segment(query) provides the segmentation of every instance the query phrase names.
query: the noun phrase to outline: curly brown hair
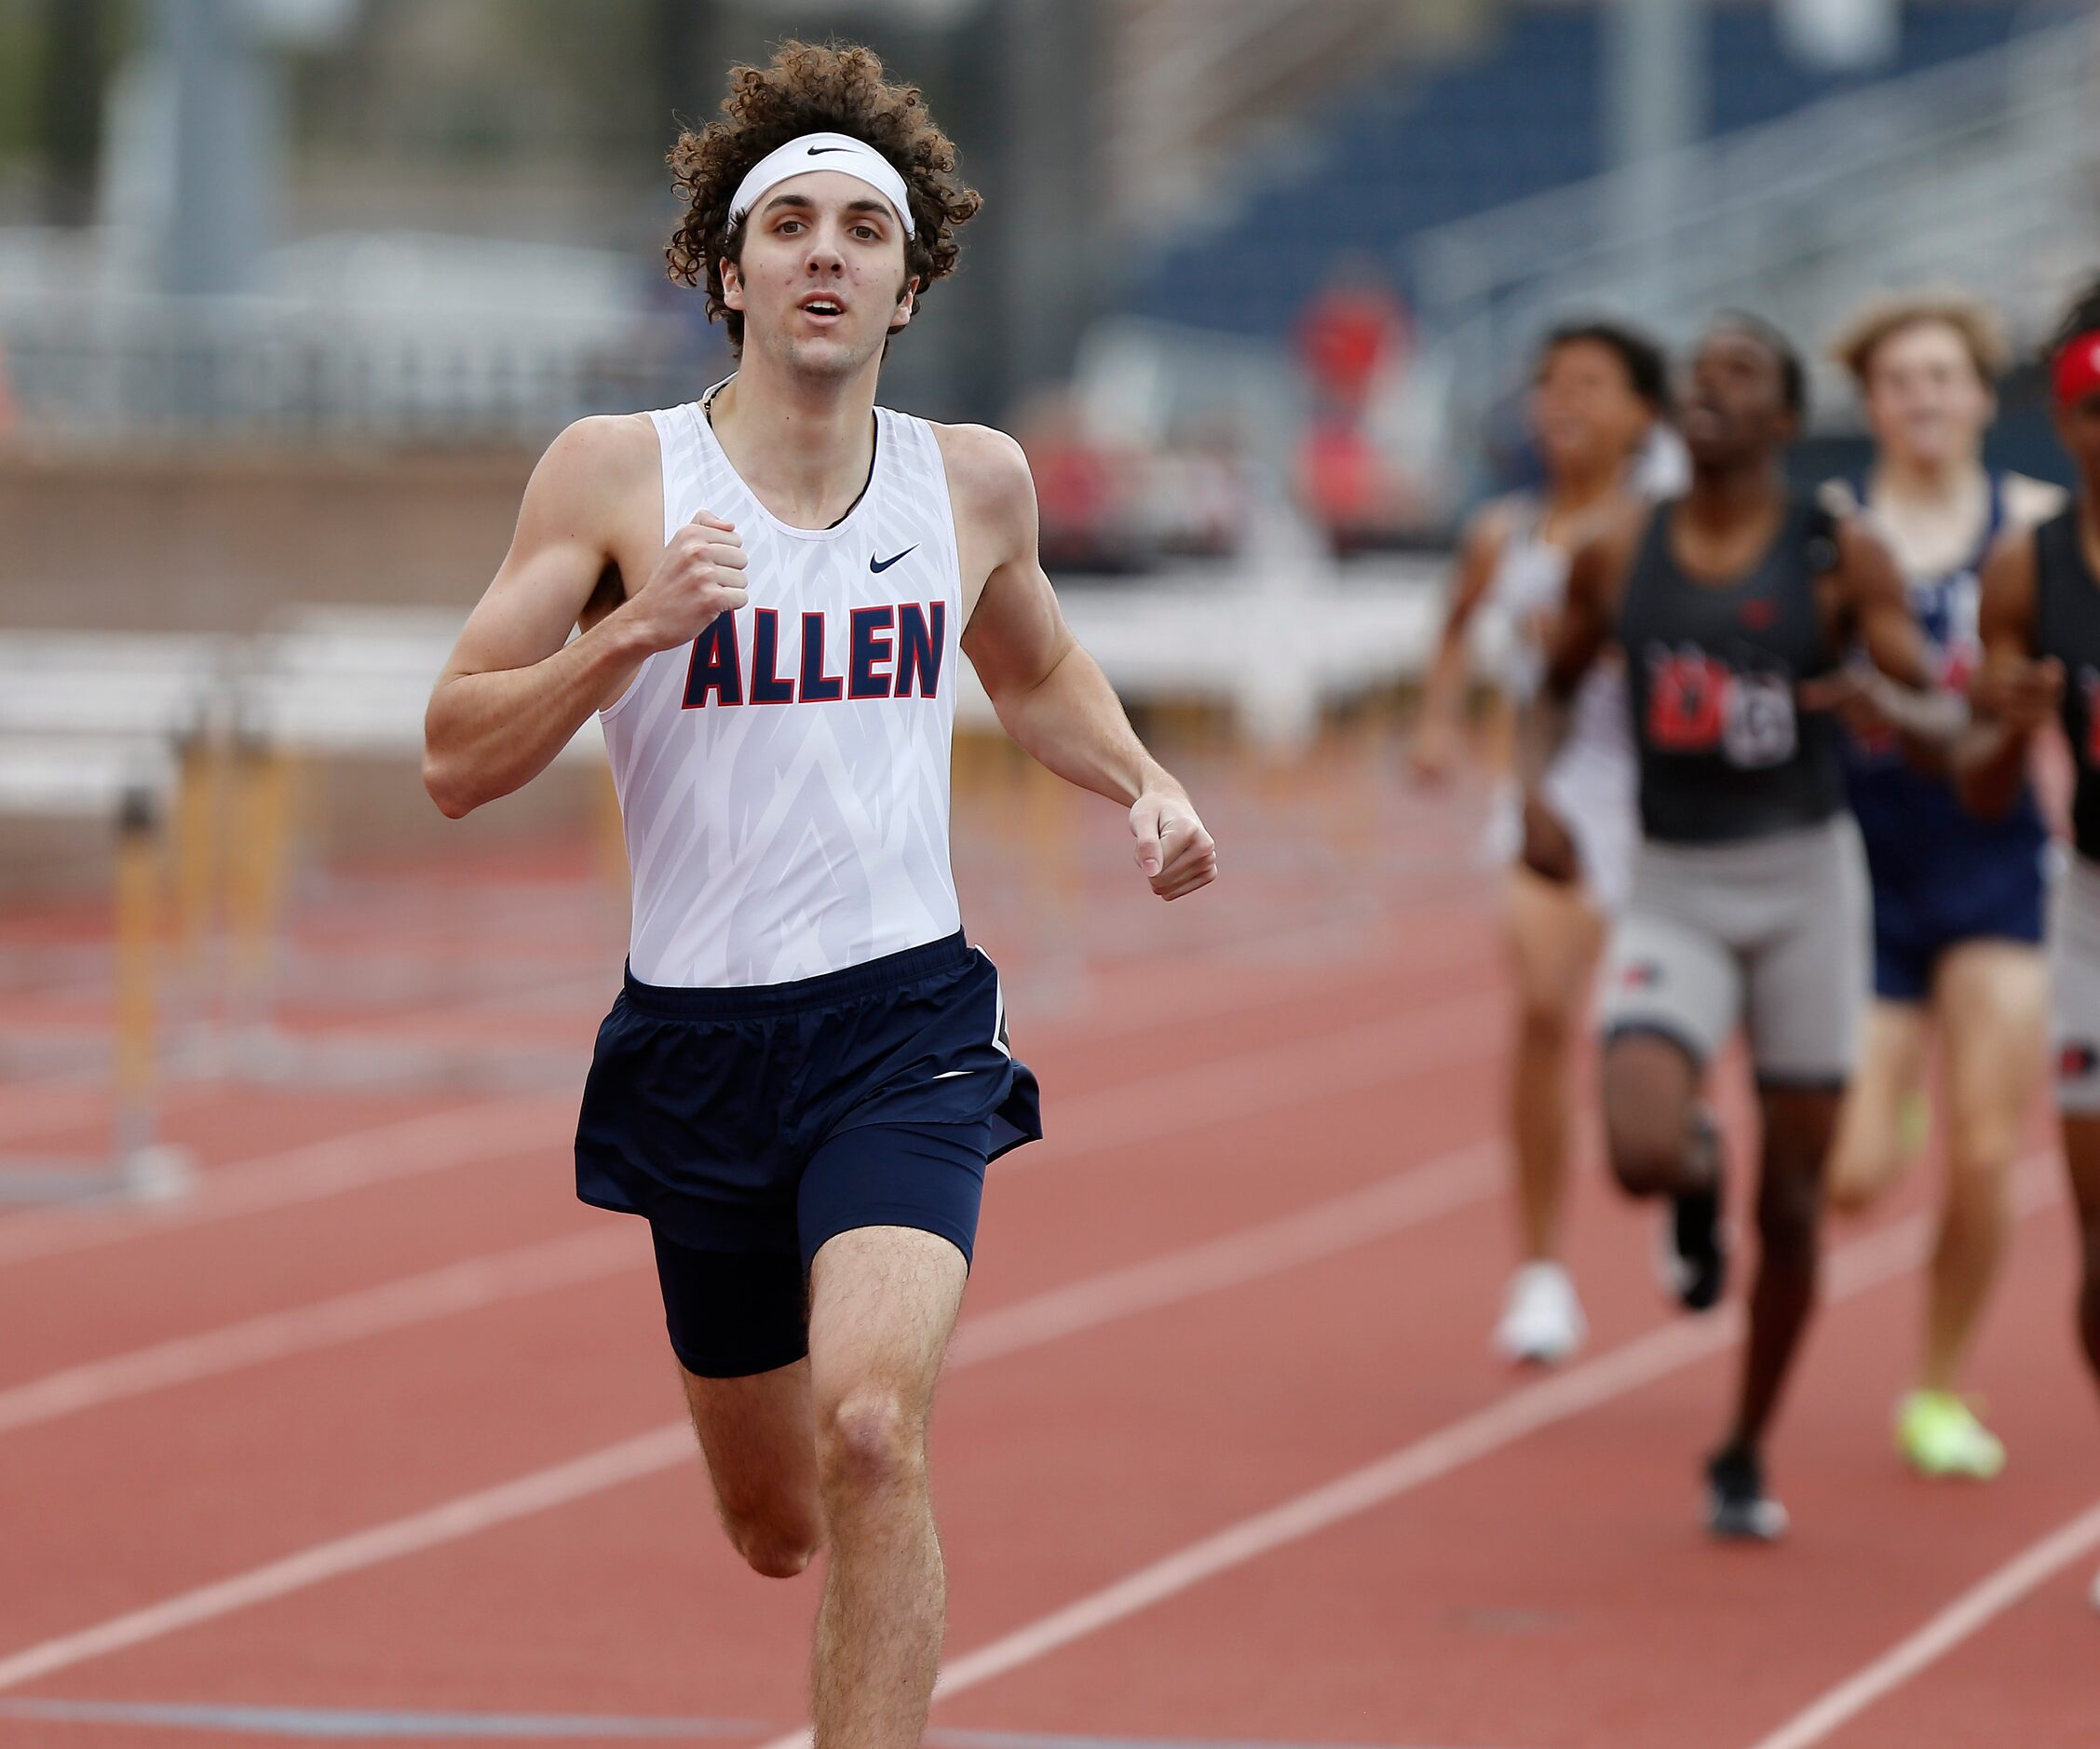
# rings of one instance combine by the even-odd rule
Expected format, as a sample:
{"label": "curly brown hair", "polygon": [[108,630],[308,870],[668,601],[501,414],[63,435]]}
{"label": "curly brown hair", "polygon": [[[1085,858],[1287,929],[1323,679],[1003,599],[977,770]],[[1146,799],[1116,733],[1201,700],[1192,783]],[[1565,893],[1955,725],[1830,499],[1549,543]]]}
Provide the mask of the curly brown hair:
{"label": "curly brown hair", "polygon": [[955,271],[959,251],[955,231],[979,210],[982,197],[955,176],[956,147],[933,121],[918,87],[887,82],[880,58],[865,47],[819,46],[793,40],[779,47],[769,66],[734,66],[722,116],[698,131],[683,131],[667,160],[687,210],[665,252],[671,279],[705,290],[709,319],[723,320],[732,351],[741,356],[744,317],[725,304],[722,261],[739,262],[745,226],[729,224],[728,207],[742,178],[763,156],[802,134],[830,130],[860,139],[887,157],[906,181],[915,236],[905,239],[905,267],[921,291]]}

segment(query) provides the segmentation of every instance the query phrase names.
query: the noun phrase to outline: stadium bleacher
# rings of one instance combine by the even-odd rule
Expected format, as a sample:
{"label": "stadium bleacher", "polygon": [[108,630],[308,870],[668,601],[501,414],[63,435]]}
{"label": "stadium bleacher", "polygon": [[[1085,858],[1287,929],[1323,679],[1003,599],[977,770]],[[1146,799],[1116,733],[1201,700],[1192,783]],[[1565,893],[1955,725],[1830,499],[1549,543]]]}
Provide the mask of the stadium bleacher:
{"label": "stadium bleacher", "polygon": [[[1330,271],[1336,238],[1387,237],[1386,261],[1403,288],[1409,283],[1408,240],[1413,233],[1597,173],[1603,167],[1603,111],[1598,90],[1604,31],[1600,8],[1554,6],[1517,7],[1477,56],[1427,73],[1418,67],[1328,103],[1308,149],[1289,155],[1287,171],[1266,178],[1250,164],[1242,204],[1230,220],[1170,246],[1138,273],[1124,301],[1133,313],[1193,327],[1248,334],[1280,334]],[[1995,46],[2040,17],[2034,9],[1991,5],[1921,5],[1906,6],[1901,50],[1894,63],[1868,74],[1836,75],[1809,67],[1786,52],[1768,7],[1721,7],[1711,16],[1707,114],[1714,133],[1758,124],[1874,79],[1918,70]]]}

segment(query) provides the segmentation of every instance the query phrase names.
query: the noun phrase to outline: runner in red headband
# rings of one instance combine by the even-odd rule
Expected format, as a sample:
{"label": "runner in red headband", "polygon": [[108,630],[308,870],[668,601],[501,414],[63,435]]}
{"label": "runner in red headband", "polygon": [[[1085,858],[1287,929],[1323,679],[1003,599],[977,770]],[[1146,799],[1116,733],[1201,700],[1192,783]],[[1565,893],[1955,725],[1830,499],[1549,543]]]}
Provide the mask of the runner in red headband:
{"label": "runner in red headband", "polygon": [[2072,865],[2059,886],[2053,922],[2058,1104],[2066,1160],[2079,1213],[2082,1271],[2077,1322],[2088,1362],[2100,1381],[2100,278],[2075,301],[2050,354],[2057,433],[2076,467],[2077,502],[2051,522],[2003,539],[1985,566],[1980,621],[1985,658],[1972,695],[1978,722],[1959,755],[1964,799],[1986,815],[2009,807],[2025,780],[2028,743],[2054,716],[2060,720],[2076,763]]}

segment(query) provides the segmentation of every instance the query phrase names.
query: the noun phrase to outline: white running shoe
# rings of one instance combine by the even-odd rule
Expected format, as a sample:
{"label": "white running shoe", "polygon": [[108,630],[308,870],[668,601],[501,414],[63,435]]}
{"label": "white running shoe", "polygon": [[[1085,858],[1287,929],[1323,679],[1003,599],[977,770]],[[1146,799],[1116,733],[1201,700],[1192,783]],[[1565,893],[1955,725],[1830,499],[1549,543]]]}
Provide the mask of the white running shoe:
{"label": "white running shoe", "polygon": [[1537,1261],[1521,1267],[1509,1283],[1503,1314],[1493,1337],[1494,1348],[1504,1359],[1518,1364],[1557,1365],[1579,1349],[1587,1335],[1586,1322],[1567,1271],[1557,1262]]}

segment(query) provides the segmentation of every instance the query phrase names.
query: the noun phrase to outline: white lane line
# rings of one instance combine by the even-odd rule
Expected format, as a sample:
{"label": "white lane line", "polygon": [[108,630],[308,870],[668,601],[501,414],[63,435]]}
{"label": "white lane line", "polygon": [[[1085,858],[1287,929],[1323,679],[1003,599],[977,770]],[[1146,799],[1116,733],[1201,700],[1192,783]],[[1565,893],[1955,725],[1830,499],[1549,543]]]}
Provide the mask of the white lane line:
{"label": "white lane line", "polygon": [[[1291,1216],[1031,1297],[967,1323],[957,1332],[950,1365],[967,1367],[1327,1256],[1420,1223],[1495,1192],[1501,1181],[1495,1145],[1476,1143],[1376,1185]],[[443,1506],[349,1536],[0,1659],[0,1690],[381,1562],[405,1556],[690,1460],[694,1442],[682,1421],[521,1479],[461,1497]]]}
{"label": "white lane line", "polygon": [[[646,1259],[634,1229],[620,1222],[600,1229],[464,1260],[426,1272],[62,1369],[0,1390],[0,1435],[147,1393],[644,1267]],[[1482,1142],[1326,1202],[1174,1253],[1050,1291],[968,1321],[957,1333],[951,1363],[970,1364],[1204,1293],[1219,1291],[1337,1253],[1491,1195],[1502,1181],[1499,1145]]]}
{"label": "white lane line", "polygon": [[0,1660],[0,1689],[17,1688],[43,1676],[306,1588],[593,1495],[688,1460],[694,1445],[689,1428],[671,1425],[564,1463],[404,1518],[345,1537]]}
{"label": "white lane line", "polygon": [[[950,1697],[1018,1669],[1217,1577],[1405,1495],[1538,1431],[1725,1350],[1740,1339],[1744,1321],[1741,1305],[1731,1302],[1708,1319],[1669,1323],[1552,1377],[1527,1387],[1335,1480],[1216,1532],[945,1665],[935,1688],[936,1700]],[[1841,1302],[1917,1268],[1931,1253],[1933,1216],[1920,1213],[1837,1249],[1826,1259],[1825,1303]],[[2023,1164],[2016,1187],[2016,1210],[2023,1215],[2061,1197],[2059,1176],[2044,1158]],[[775,1739],[763,1749],[809,1749],[807,1729]]]}
{"label": "white lane line", "polygon": [[1758,1741],[1753,1749],[1805,1749],[1819,1743],[1890,1693],[1910,1681],[2075,1562],[2100,1547],[2100,1503],[2096,1503],[1965,1592],[1905,1639],[1825,1694],[1779,1729]]}
{"label": "white lane line", "polygon": [[1217,1124],[1388,1083],[1397,1086],[1414,1076],[1484,1059],[1500,1049],[1507,1025],[1508,998],[1497,990],[1446,999],[1389,1018],[1217,1058],[1184,1070],[1145,1077],[1052,1109],[1049,1142],[1005,1157],[993,1170],[998,1175],[1027,1166],[1033,1155],[1044,1166],[1057,1166],[1076,1156],[1185,1132],[1196,1125]]}
{"label": "white lane line", "polygon": [[1507,1182],[1499,1142],[1478,1142],[1376,1184],[1278,1219],[1043,1293],[966,1321],[957,1331],[950,1351],[950,1366],[972,1365],[1100,1325],[1230,1288],[1335,1255],[1493,1195]]}
{"label": "white lane line", "polygon": [[76,1365],[0,1390],[0,1434],[155,1391],[181,1386],[261,1363],[353,1341],[512,1299],[564,1288],[640,1266],[647,1254],[637,1230],[622,1225],[455,1262],[424,1273]]}
{"label": "white lane line", "polygon": [[453,1168],[549,1145],[566,1146],[573,1132],[574,1105],[537,1098],[486,1101],[350,1132],[205,1172],[193,1194],[180,1202],[147,1208],[127,1205],[73,1207],[23,1213],[0,1223],[0,1265],[79,1252],[116,1242],[332,1197],[359,1188]]}

